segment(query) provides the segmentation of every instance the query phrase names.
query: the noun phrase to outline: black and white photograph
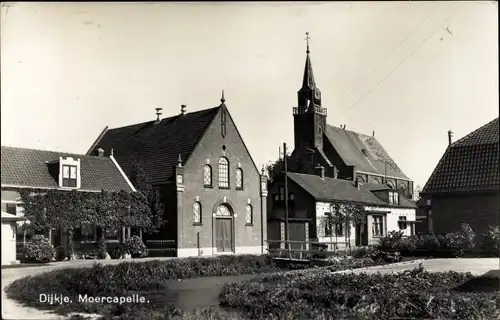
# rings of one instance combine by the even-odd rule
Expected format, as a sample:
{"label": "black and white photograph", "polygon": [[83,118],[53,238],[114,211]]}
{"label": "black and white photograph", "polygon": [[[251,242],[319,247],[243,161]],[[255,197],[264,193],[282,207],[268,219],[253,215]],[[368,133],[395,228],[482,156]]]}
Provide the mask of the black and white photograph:
{"label": "black and white photograph", "polygon": [[498,1],[483,1],[137,2],[1,2],[0,35],[1,69],[1,182],[2,320],[254,320],[418,320],[500,320],[500,181]]}

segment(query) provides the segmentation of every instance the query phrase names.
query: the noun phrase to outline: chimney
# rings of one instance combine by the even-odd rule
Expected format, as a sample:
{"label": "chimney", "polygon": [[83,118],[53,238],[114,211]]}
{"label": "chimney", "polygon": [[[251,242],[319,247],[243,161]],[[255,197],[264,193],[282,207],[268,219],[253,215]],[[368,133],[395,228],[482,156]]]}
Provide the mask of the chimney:
{"label": "chimney", "polygon": [[448,140],[450,146],[452,143],[453,132],[450,130],[448,130]]}
{"label": "chimney", "polygon": [[162,108],[155,108],[156,112],[157,118],[155,122],[155,124],[160,123],[160,116],[162,113]]}
{"label": "chimney", "polygon": [[185,115],[186,113],[186,105],[181,105],[181,115]]}
{"label": "chimney", "polygon": [[322,166],[318,164],[315,168],[315,174],[319,176],[322,179],[326,178],[325,177],[325,168]]}
{"label": "chimney", "polygon": [[95,152],[96,156],[100,157],[104,157],[104,150],[102,148],[98,148]]}

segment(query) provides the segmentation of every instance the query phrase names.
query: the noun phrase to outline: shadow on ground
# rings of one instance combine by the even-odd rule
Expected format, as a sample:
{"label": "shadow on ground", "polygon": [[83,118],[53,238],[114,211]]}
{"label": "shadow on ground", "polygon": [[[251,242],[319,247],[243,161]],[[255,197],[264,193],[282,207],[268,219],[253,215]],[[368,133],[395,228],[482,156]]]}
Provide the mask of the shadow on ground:
{"label": "shadow on ground", "polygon": [[453,290],[461,292],[491,292],[500,291],[500,270],[491,270],[486,273],[480,276],[474,278],[454,288]]}

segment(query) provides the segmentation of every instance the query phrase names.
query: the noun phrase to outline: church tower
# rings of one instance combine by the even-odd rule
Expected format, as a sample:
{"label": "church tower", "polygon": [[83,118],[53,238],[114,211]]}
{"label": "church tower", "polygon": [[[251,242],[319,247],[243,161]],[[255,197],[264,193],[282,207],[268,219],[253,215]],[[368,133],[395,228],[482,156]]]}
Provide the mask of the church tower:
{"label": "church tower", "polygon": [[321,93],[315,82],[310,56],[309,43],[309,34],[307,31],[306,36],[307,47],[306,54],[306,59],[303,77],[302,86],[298,93],[298,106],[293,108],[294,124],[294,132],[295,150],[314,149],[323,149],[323,132],[326,126],[327,109],[322,107]]}

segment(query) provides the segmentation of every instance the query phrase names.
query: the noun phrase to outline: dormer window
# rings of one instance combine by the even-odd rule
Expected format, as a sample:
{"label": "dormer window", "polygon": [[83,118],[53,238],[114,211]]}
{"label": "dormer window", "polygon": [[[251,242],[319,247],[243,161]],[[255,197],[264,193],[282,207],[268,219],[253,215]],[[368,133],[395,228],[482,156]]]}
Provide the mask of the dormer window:
{"label": "dormer window", "polygon": [[70,157],[65,159],[60,156],[59,163],[59,186],[62,188],[80,188],[81,184],[80,167],[80,159],[76,160]]}
{"label": "dormer window", "polygon": [[398,192],[390,191],[389,192],[389,203],[392,204],[398,205],[399,203],[399,196]]}
{"label": "dormer window", "polygon": [[63,165],[62,168],[62,186],[65,187],[76,188],[77,186],[77,166],[71,165]]}

